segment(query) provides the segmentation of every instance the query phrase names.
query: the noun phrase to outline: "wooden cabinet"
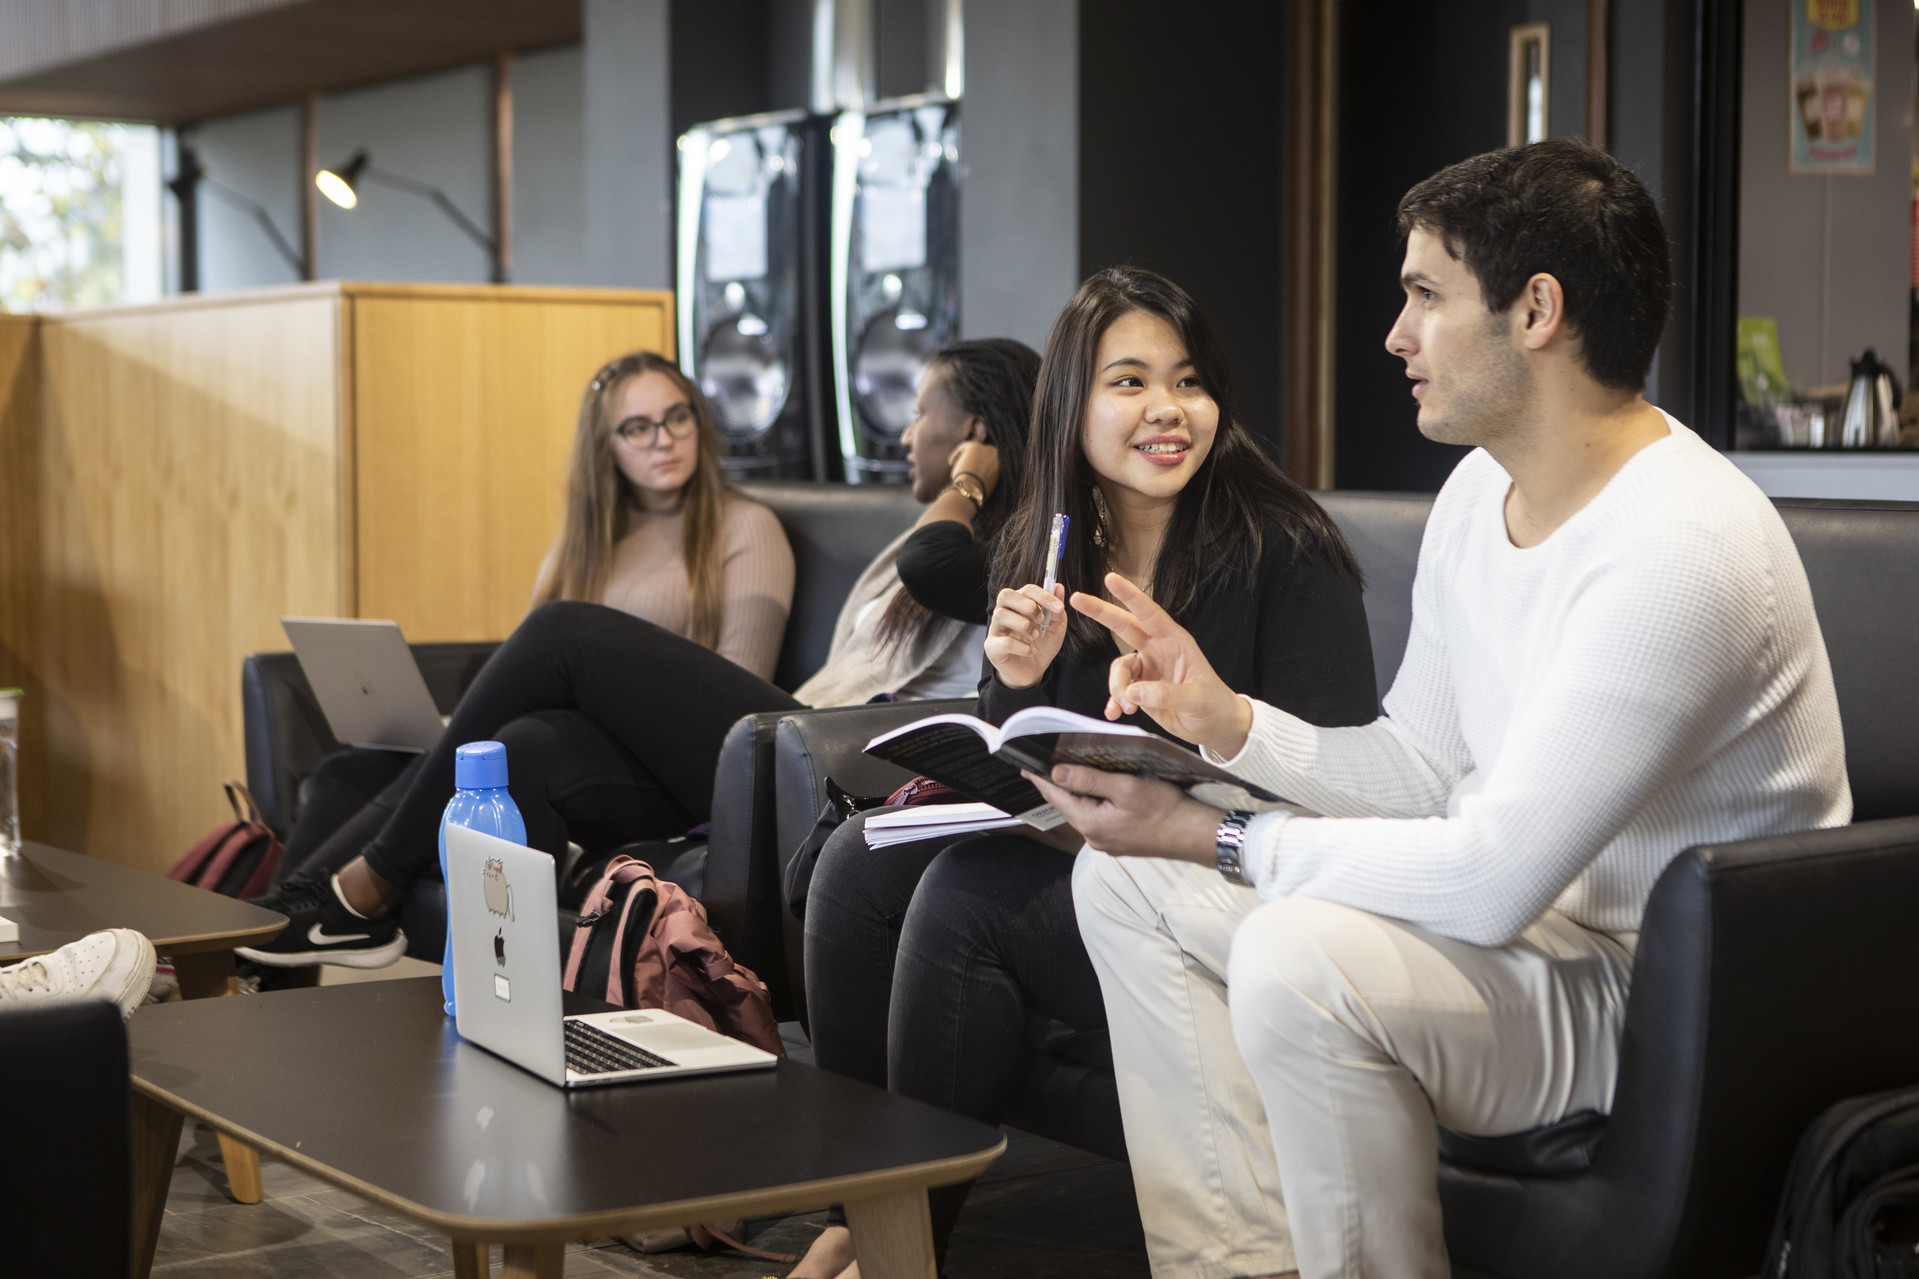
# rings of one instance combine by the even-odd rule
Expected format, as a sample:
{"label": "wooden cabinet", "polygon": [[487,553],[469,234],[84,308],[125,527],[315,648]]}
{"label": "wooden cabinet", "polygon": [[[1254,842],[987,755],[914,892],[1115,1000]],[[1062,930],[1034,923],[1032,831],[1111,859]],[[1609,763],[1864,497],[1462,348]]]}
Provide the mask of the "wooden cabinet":
{"label": "wooden cabinet", "polygon": [[328,283],[38,318],[0,317],[0,575],[0,683],[27,687],[23,820],[29,836],[147,869],[163,869],[222,816],[221,778],[244,773],[238,674],[245,653],[286,647],[277,619],[286,614],[392,617],[412,640],[501,639],[517,624],[561,516],[566,460],[585,383],[604,361],[635,348],[672,352],[671,294],[656,292]]}

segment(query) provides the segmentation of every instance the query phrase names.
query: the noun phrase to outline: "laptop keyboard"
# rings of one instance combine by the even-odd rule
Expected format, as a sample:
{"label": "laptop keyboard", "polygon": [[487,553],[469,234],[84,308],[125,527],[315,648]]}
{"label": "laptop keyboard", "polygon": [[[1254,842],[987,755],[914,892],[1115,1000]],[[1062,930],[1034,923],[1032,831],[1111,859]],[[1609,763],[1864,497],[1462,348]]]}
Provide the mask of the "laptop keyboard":
{"label": "laptop keyboard", "polygon": [[625,1040],[589,1024],[569,1019],[563,1022],[567,1069],[579,1075],[595,1075],[674,1066],[676,1063],[640,1048]]}

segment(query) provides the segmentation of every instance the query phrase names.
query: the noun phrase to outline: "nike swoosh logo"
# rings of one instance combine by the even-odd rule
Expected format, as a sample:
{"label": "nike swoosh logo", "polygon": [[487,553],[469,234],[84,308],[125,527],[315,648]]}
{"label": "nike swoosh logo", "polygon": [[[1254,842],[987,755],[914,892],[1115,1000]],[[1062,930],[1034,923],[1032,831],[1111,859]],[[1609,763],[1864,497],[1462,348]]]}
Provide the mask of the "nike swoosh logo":
{"label": "nike swoosh logo", "polygon": [[327,934],[319,923],[314,923],[309,930],[309,940],[316,945],[324,945],[361,940],[371,940],[371,934]]}

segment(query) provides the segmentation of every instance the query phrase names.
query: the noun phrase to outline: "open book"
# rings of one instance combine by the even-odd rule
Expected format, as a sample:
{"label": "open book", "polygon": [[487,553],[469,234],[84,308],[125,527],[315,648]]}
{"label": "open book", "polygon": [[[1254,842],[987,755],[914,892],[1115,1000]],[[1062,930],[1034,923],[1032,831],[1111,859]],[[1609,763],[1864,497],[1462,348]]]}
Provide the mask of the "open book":
{"label": "open book", "polygon": [[1131,725],[1113,723],[1053,707],[1037,706],[1018,711],[998,729],[972,715],[957,713],[927,717],[872,739],[865,752],[939,781],[975,801],[988,804],[1041,830],[1051,829],[1066,820],[1019,772],[1022,768],[1042,775],[1061,763],[1154,778],[1180,786],[1202,802],[1227,809],[1298,809],[1277,795],[1212,764],[1192,750]]}

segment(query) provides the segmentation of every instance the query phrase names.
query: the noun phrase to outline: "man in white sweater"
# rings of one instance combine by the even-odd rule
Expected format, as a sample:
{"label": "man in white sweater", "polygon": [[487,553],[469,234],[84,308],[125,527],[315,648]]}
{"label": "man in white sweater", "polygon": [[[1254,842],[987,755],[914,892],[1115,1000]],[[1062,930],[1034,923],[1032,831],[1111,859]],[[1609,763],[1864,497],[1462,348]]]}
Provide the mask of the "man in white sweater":
{"label": "man in white sweater", "polygon": [[1211,1278],[1299,1271],[1310,1279],[1443,1279],[1448,1273],[1436,1186],[1436,1124],[1475,1135],[1518,1132],[1611,1104],[1634,947],[1647,897],[1665,865],[1690,845],[1844,824],[1852,810],[1830,669],[1797,551],[1770,503],[1730,462],[1640,395],[1668,311],[1669,257],[1656,205],[1627,168],[1580,143],[1552,142],[1474,157],[1416,186],[1401,203],[1406,304],[1386,343],[1406,364],[1424,435],[1474,446],[1436,498],[1420,551],[1407,652],[1378,720],[1366,727],[1321,729],[1224,688],[1188,635],[1128,582],[1108,578],[1113,604],[1081,594],[1072,601],[1136,649],[1113,664],[1111,715],[1137,706],[1223,764],[1324,816],[1222,814],[1161,783],[1066,767],[1041,786],[1089,840],[1074,874],[1079,923],[1103,983],[1130,1151],[1155,1274]]}

